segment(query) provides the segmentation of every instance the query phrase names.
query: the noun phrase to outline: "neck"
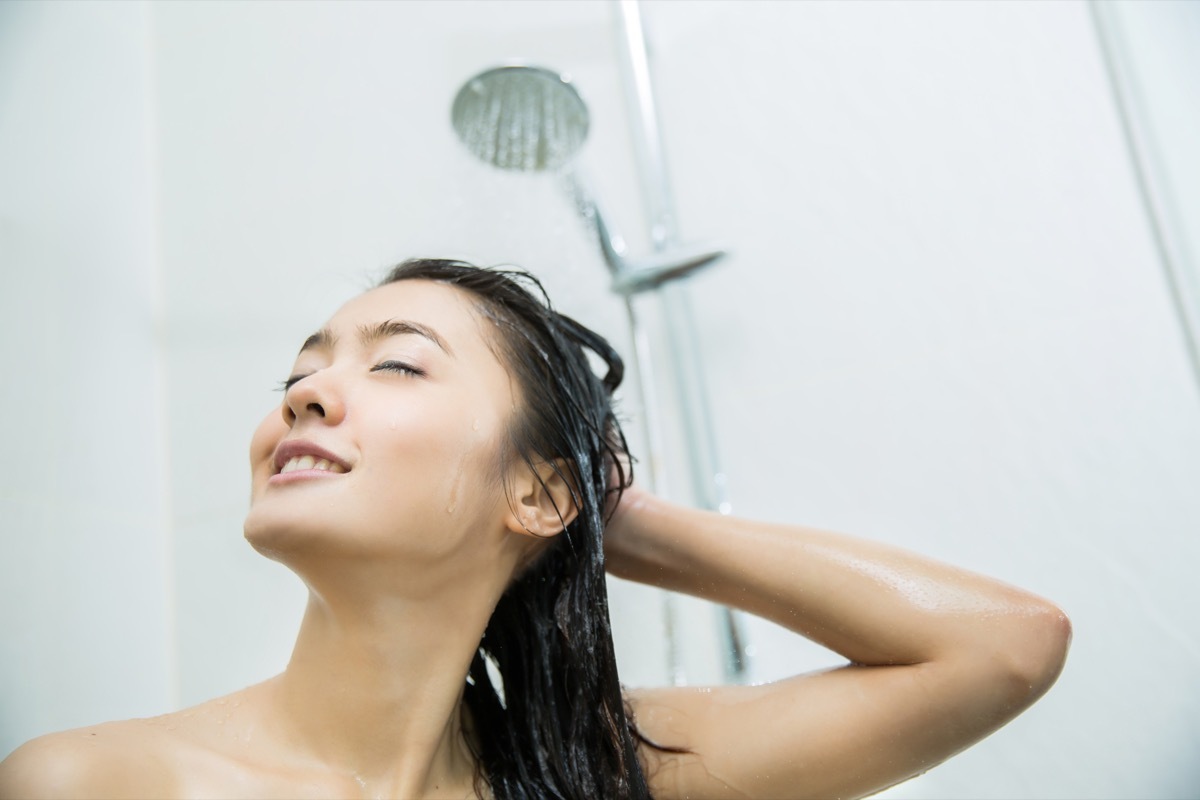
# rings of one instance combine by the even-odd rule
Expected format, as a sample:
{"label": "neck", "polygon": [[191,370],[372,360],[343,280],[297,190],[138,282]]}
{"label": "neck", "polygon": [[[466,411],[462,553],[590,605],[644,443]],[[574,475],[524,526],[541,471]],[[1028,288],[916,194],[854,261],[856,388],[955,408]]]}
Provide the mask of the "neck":
{"label": "neck", "polygon": [[416,798],[439,794],[456,787],[470,787],[476,769],[461,727],[462,693],[468,668],[502,587],[488,587],[483,580],[469,587],[456,580],[454,590],[416,598],[394,595],[357,597],[312,591],[293,655],[286,671],[273,682],[273,703],[293,746],[332,771],[350,776],[367,792]]}

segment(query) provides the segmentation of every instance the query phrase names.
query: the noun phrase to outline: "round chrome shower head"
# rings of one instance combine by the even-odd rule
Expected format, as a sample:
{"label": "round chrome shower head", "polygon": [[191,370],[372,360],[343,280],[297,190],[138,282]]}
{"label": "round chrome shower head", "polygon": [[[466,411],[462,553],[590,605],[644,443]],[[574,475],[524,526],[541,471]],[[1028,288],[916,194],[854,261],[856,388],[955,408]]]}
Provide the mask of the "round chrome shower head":
{"label": "round chrome shower head", "polygon": [[504,169],[526,171],[556,169],[571,159],[585,142],[589,125],[587,106],[568,78],[547,69],[526,65],[508,65],[487,70],[468,80],[457,94],[452,105],[451,118],[453,126],[460,139],[475,156],[492,165]]}

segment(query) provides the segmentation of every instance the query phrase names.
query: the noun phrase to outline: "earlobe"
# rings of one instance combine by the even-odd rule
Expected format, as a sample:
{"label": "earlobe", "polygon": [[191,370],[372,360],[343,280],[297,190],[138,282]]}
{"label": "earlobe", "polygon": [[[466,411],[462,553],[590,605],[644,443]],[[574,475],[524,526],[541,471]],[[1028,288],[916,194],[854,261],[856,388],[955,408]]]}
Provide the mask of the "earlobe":
{"label": "earlobe", "polygon": [[507,526],[512,532],[543,538],[549,538],[562,532],[578,514],[569,480],[568,463],[561,458],[551,462],[540,462],[534,469],[524,465],[518,480],[514,484],[513,500],[506,520]]}

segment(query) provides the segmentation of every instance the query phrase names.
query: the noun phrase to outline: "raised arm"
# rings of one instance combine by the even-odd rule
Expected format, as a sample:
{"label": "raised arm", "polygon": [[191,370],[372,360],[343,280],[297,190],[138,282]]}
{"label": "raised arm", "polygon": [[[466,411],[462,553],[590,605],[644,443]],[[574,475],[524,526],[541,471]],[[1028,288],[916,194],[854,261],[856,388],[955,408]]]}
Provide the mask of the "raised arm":
{"label": "raised arm", "polygon": [[669,504],[633,488],[622,502],[606,534],[606,554],[611,574],[734,606],[781,624],[845,656],[849,666],[754,687],[634,689],[629,695],[641,733],[658,744],[691,752],[673,753],[645,745],[641,750],[656,798],[803,797],[855,797],[869,794],[920,773],[987,735],[1027,708],[1052,685],[1064,664],[1071,628],[1063,612],[1047,600],[1004,583],[879,543],[815,529],[753,522]]}

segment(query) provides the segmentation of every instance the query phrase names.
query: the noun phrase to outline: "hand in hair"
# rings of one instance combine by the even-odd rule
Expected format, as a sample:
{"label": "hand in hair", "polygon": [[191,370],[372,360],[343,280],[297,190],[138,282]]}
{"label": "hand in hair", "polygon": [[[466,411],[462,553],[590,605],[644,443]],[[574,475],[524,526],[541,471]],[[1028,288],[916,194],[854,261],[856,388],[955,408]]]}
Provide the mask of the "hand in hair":
{"label": "hand in hair", "polygon": [[610,495],[606,516],[608,522],[605,527],[604,538],[604,550],[606,570],[616,577],[627,577],[634,568],[635,558],[635,545],[629,541],[632,535],[628,530],[635,524],[646,503],[655,500],[653,496],[638,484],[632,483],[623,490],[618,499],[617,495]]}

